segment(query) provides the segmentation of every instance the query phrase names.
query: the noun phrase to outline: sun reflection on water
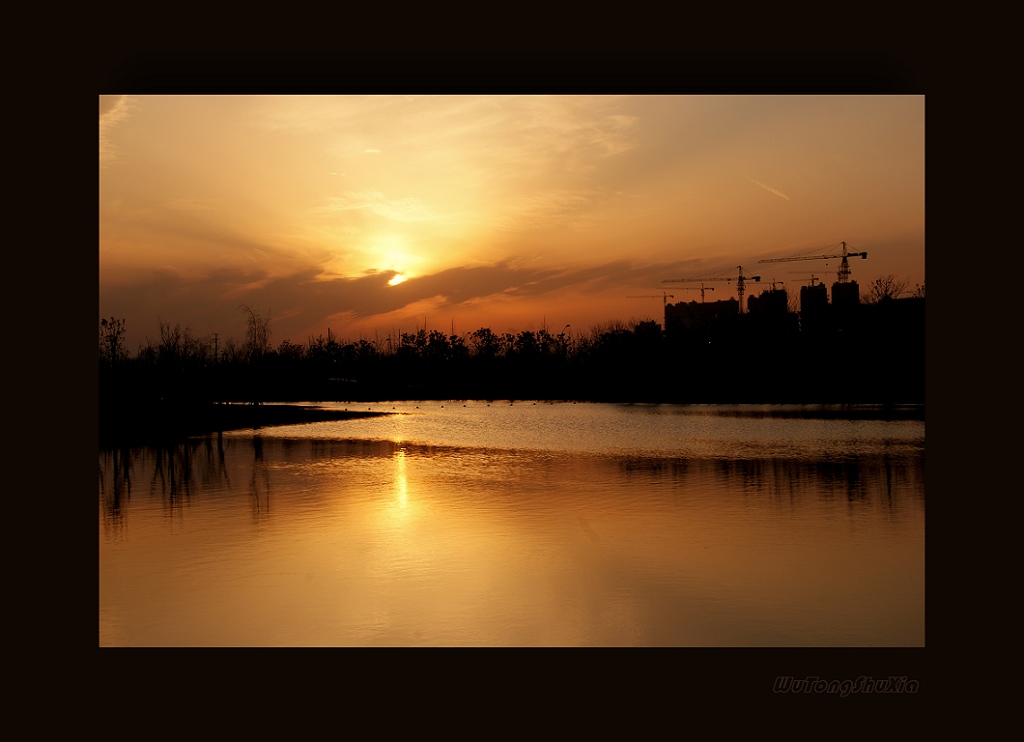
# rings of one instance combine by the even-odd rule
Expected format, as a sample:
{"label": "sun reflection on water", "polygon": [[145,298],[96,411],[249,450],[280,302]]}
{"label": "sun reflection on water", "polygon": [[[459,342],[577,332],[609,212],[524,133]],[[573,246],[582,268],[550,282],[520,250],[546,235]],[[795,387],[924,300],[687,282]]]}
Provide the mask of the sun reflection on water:
{"label": "sun reflection on water", "polygon": [[396,469],[396,485],[397,501],[398,507],[402,510],[406,510],[408,503],[408,482],[406,468],[406,450],[403,446],[395,453]]}
{"label": "sun reflection on water", "polygon": [[[667,413],[642,414],[657,424],[652,431],[620,425],[618,408],[565,408],[558,417],[537,406],[488,422],[496,408],[412,403],[394,415],[357,421],[333,436],[314,426],[303,439],[292,429],[267,429],[255,440],[251,431],[184,444],[177,456],[153,448],[100,456],[99,644],[125,646],[680,646],[924,646],[924,476],[923,426],[836,424],[822,431],[816,420],[792,419],[741,427],[746,418],[723,415],[718,427],[685,426]],[[640,452],[613,448],[619,437],[657,443]]]}

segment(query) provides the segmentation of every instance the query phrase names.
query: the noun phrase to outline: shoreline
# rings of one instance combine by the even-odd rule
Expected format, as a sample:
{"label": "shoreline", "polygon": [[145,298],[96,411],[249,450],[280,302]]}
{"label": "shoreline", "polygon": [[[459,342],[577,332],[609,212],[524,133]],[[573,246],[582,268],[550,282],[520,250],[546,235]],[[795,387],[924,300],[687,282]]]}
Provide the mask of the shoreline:
{"label": "shoreline", "polygon": [[155,408],[140,408],[100,409],[99,422],[99,440],[101,446],[180,440],[189,436],[210,434],[233,430],[366,418],[394,414],[390,412],[335,410],[315,406],[284,404],[257,404],[224,403],[203,405],[165,405]]}

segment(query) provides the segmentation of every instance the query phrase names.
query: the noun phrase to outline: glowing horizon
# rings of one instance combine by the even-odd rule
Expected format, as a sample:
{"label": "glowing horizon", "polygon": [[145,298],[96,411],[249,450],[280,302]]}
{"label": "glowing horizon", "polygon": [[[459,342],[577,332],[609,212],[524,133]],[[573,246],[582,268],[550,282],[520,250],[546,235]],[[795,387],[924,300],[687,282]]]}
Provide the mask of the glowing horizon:
{"label": "glowing horizon", "polygon": [[[918,96],[221,96],[100,96],[100,316],[126,318],[129,349],[158,336],[160,322],[179,324],[196,335],[245,338],[244,303],[272,317],[273,342],[302,342],[331,330],[336,337],[384,336],[416,327],[511,332],[571,324],[575,333],[610,320],[661,319],[663,279],[730,273],[738,264],[795,289],[791,273],[802,268],[830,285],[839,261],[758,267],[757,260],[802,253],[842,242],[871,256],[850,266],[861,285],[889,273],[913,286],[924,283],[924,97]],[[700,295],[670,286],[677,302]],[[712,298],[730,298],[733,288],[721,283]]]}

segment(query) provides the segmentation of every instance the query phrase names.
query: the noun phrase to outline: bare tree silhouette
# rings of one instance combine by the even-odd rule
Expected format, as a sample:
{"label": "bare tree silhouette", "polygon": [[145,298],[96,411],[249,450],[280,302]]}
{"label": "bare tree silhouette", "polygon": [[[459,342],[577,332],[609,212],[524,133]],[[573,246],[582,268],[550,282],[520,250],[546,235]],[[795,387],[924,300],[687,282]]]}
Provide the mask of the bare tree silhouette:
{"label": "bare tree silhouette", "polygon": [[125,343],[125,320],[112,317],[108,320],[104,318],[100,320],[99,350],[101,359],[111,364],[117,363],[126,359],[128,355]]}
{"label": "bare tree silhouette", "polygon": [[271,335],[270,324],[271,319],[269,309],[265,317],[248,305],[243,305],[239,308],[246,314],[247,322],[247,349],[251,357],[260,357],[266,354],[270,348],[270,339]]}
{"label": "bare tree silhouette", "polygon": [[909,284],[908,280],[897,279],[894,274],[889,274],[874,279],[868,286],[864,301],[868,304],[875,304],[884,301],[898,298],[905,291]]}

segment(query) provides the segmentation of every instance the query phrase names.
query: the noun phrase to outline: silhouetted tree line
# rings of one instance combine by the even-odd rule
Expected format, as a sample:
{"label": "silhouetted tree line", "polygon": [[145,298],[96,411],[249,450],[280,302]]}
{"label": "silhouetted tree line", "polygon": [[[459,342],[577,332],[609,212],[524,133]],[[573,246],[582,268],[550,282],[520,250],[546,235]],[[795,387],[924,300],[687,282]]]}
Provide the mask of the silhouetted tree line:
{"label": "silhouetted tree line", "polygon": [[382,341],[346,340],[320,335],[301,345],[285,340],[275,347],[270,342],[269,318],[246,308],[250,328],[245,343],[193,337],[187,329],[160,323],[160,342],[146,344],[132,357],[125,348],[124,319],[100,320],[100,411],[131,405],[178,411],[219,402],[251,403],[301,401],[376,401],[406,399],[526,399],[698,403],[920,403],[924,401],[924,299],[886,299],[830,316],[826,322],[803,328],[796,313],[769,314],[753,312],[722,317],[703,325],[663,330],[655,321],[610,322],[586,332],[550,334],[546,329],[499,334],[486,327],[461,335],[421,329]]}

